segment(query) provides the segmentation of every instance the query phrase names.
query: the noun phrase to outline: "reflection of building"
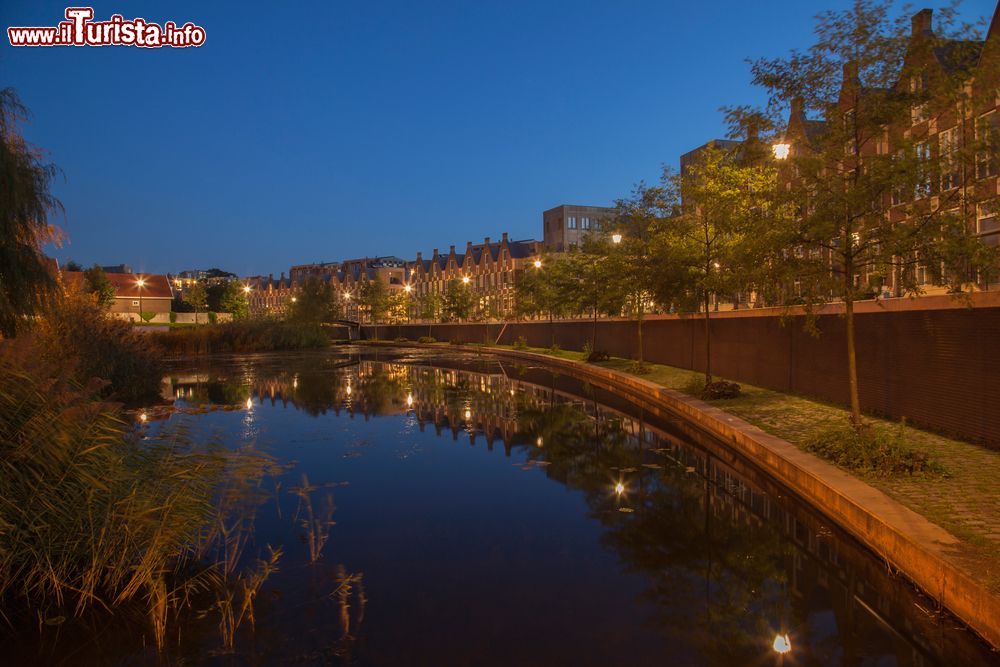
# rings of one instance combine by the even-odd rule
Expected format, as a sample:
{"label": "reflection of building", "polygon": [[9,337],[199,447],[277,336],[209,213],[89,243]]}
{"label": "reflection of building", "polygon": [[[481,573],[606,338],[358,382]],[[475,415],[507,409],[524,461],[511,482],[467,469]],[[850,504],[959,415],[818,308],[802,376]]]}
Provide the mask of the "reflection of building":
{"label": "reflection of building", "polygon": [[[158,321],[171,312],[171,302],[174,297],[166,275],[157,275],[114,273],[106,273],[106,278],[115,290],[115,299],[110,308],[110,312],[122,318],[136,320],[140,319],[140,312],[155,315],[163,314]],[[84,272],[62,271],[63,285],[68,289],[81,290],[85,289]]]}
{"label": "reflection of building", "polygon": [[587,234],[600,232],[602,221],[612,218],[615,212],[613,208],[590,206],[568,205],[561,205],[543,212],[543,241],[545,249],[555,252],[562,252],[578,245]]}

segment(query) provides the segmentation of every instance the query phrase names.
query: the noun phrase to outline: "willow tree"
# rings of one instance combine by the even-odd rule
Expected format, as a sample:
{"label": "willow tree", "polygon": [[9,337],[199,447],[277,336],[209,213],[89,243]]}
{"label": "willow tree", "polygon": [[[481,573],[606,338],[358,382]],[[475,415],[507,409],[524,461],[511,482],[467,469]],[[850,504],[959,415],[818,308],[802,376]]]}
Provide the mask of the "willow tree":
{"label": "willow tree", "polygon": [[[850,8],[818,15],[813,45],[803,52],[752,62],[753,82],[767,90],[772,118],[792,107],[789,122],[781,135],[775,138],[775,157],[781,159],[780,193],[798,212],[788,219],[786,249],[769,264],[776,272],[774,280],[790,289],[786,297],[810,306],[833,299],[844,304],[851,423],[860,427],[861,414],[856,356],[855,302],[879,294],[900,295],[921,293],[928,284],[948,285],[953,292],[965,291],[992,263],[992,253],[980,243],[971,226],[982,191],[975,186],[977,156],[995,160],[995,128],[972,128],[974,101],[968,97],[971,77],[983,45],[969,26],[957,23],[953,10],[943,10],[935,33],[930,9],[909,17],[893,15],[890,1],[856,0]],[[989,75],[977,69],[976,77]]]}
{"label": "willow tree", "polygon": [[44,163],[42,151],[26,142],[18,127],[28,116],[27,109],[22,105],[12,88],[0,90],[0,336],[13,337],[29,318],[40,311],[48,299],[58,288],[54,264],[50,265],[43,252],[44,244],[59,241],[59,231],[50,222],[50,215],[61,210],[61,205],[50,191],[50,185],[57,172],[55,166]]}

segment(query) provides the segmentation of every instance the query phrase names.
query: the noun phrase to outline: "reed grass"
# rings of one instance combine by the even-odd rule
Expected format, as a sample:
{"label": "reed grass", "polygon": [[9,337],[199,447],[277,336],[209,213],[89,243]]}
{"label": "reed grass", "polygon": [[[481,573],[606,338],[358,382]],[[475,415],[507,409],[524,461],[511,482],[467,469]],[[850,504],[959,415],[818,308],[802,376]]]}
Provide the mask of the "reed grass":
{"label": "reed grass", "polygon": [[321,348],[330,345],[330,336],[319,324],[296,323],[265,319],[239,321],[159,332],[149,332],[149,336],[164,354],[171,356],[193,356],[209,354],[266,352]]}

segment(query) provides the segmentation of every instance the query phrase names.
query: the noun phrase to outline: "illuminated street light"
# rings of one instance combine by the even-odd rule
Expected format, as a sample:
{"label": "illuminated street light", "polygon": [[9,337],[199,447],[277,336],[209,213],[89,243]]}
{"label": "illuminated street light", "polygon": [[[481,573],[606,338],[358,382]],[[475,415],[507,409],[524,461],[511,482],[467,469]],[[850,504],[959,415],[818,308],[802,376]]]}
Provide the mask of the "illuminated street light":
{"label": "illuminated street light", "polygon": [[786,160],[790,155],[790,144],[782,142],[772,145],[772,152],[775,159],[780,160]]}
{"label": "illuminated street light", "polygon": [[620,482],[616,484],[615,489],[616,495],[620,496],[624,493],[625,489],[624,483]]}
{"label": "illuminated street light", "polygon": [[143,277],[139,277],[136,282],[137,287],[139,296],[139,308],[140,322],[142,319],[142,291],[146,283],[145,279]]}
{"label": "illuminated street light", "polygon": [[407,294],[408,293],[412,292],[412,286],[409,284],[408,284],[404,286],[404,290]]}
{"label": "illuminated street light", "polygon": [[465,284],[469,284],[470,280],[469,276],[463,276],[462,281]]}
{"label": "illuminated street light", "polygon": [[244,285],[243,288],[243,292],[244,290],[245,294],[249,294],[250,293],[252,288],[248,285]]}
{"label": "illuminated street light", "polygon": [[291,302],[295,303],[296,301],[297,303],[297,297],[293,296],[292,298],[291,296]]}
{"label": "illuminated street light", "polygon": [[538,269],[542,267],[542,261],[537,259],[534,262],[534,266],[537,270]]}
{"label": "illuminated street light", "polygon": [[349,292],[345,292],[344,296],[345,300],[349,300],[351,299],[351,295]]}
{"label": "illuminated street light", "polygon": [[612,239],[613,243],[618,244],[620,244],[622,240],[622,234],[616,232],[612,235]]}
{"label": "illuminated street light", "polygon": [[777,634],[775,638],[772,646],[775,652],[782,655],[789,653],[791,650],[791,643],[788,634]]}

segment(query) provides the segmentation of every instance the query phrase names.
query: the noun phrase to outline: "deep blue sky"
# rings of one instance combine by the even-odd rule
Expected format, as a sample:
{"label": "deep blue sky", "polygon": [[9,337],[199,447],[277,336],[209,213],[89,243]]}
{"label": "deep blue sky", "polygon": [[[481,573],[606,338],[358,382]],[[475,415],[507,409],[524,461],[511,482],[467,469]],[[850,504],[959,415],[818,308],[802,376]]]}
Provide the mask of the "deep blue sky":
{"label": "deep blue sky", "polygon": [[[563,203],[609,205],[639,180],[656,180],[662,163],[676,164],[679,155],[724,132],[719,106],[761,102],[761,93],[750,88],[746,57],[774,56],[808,44],[816,12],[848,5],[844,0],[675,2],[667,0],[416,2],[156,2],[116,0],[93,5],[99,21],[115,13],[159,23],[191,21],[206,28],[208,42],[199,49],[76,48],[12,49],[4,36],[0,54],[0,86],[13,86],[35,115],[25,132],[66,174],[55,188],[67,211],[60,223],[70,240],[54,254],[86,263],[128,263],[138,270],[160,272],[219,266],[244,275],[285,271],[290,264],[380,254],[404,256],[509,232],[513,238],[541,237],[541,211]],[[3,26],[57,25],[67,4],[44,0],[3,0]],[[995,0],[966,0],[963,15],[993,15]]]}

